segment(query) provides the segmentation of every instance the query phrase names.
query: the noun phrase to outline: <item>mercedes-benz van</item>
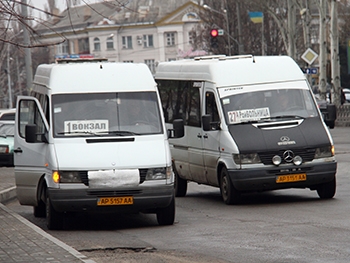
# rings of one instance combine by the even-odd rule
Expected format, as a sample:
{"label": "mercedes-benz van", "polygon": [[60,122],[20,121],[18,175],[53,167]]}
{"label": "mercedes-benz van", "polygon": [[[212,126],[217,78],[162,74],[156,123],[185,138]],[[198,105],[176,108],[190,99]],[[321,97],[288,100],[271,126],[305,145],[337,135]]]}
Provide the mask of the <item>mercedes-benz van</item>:
{"label": "mercedes-benz van", "polygon": [[182,119],[185,126],[185,134],[183,138],[170,140],[175,178],[176,196],[185,196],[187,189],[187,182],[191,181],[220,188],[222,197],[226,204],[233,204],[240,201],[243,193],[291,188],[307,188],[317,191],[320,198],[332,198],[336,191],[336,174],[337,164],[334,154],[333,142],[329,131],[323,120],[308,82],[300,68],[293,59],[287,56],[255,56],[250,55],[226,57],[222,55],[159,63],[155,76],[160,94],[166,123],[170,129],[174,120]]}
{"label": "mercedes-benz van", "polygon": [[118,63],[103,61],[67,61],[63,60],[58,63],[40,65],[36,71],[30,96],[20,96],[17,100],[16,125],[14,149],[15,176],[18,201],[23,205],[34,206],[34,216],[46,217],[48,229],[62,229],[64,216],[68,212],[83,212],[102,213],[109,212],[132,213],[137,212],[156,213],[158,224],[163,225],[173,225],[175,213],[174,181],[168,137],[177,133],[166,129],[159,96],[154,78],[145,64]]}

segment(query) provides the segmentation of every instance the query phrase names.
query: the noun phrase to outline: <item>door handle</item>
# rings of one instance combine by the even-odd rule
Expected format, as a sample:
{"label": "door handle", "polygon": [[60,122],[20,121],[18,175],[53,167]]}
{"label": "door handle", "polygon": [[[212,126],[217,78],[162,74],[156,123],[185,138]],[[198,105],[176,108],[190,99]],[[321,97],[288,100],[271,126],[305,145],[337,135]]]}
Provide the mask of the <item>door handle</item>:
{"label": "door handle", "polygon": [[14,149],[14,152],[17,153],[22,153],[23,152],[21,148],[19,147],[16,149]]}
{"label": "door handle", "polygon": [[203,137],[204,139],[208,139],[208,135],[206,133]]}
{"label": "door handle", "polygon": [[197,135],[198,138],[202,138],[202,136],[199,132]]}

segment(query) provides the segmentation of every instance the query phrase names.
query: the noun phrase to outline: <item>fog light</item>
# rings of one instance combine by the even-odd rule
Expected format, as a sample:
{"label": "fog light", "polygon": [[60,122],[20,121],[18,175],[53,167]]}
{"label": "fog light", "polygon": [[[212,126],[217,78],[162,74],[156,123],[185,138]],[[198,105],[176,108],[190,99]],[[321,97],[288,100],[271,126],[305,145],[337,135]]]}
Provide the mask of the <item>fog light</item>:
{"label": "fog light", "polygon": [[277,166],[280,165],[282,160],[280,156],[276,155],[274,157],[273,155],[272,162],[273,164]]}
{"label": "fog light", "polygon": [[293,163],[298,166],[302,164],[302,158],[299,156],[295,156],[293,159]]}

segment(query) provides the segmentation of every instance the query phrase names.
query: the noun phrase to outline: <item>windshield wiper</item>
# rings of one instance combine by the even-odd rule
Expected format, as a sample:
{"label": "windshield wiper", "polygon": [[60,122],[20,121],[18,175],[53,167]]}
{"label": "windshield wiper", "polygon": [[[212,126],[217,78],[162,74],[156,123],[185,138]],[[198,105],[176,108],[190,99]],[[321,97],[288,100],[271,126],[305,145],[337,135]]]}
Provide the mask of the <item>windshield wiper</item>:
{"label": "windshield wiper", "polygon": [[106,134],[110,134],[118,136],[125,136],[134,135],[138,135],[140,134],[129,131],[122,131],[114,130],[116,131],[111,130],[113,131],[106,131],[96,132],[100,135]]}
{"label": "windshield wiper", "polygon": [[61,135],[73,134],[76,135],[98,135],[98,134],[93,132],[87,131],[76,131],[72,132],[59,132],[56,134]]}
{"label": "windshield wiper", "polygon": [[305,119],[305,117],[298,115],[279,115],[277,116],[271,116],[270,119],[286,119],[284,118],[289,119]]}

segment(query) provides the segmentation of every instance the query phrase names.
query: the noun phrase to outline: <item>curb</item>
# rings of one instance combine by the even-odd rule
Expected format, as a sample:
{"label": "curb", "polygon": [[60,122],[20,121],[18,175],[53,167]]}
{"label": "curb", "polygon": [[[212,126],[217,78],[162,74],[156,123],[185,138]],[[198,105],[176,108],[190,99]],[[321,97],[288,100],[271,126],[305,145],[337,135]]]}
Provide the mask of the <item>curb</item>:
{"label": "curb", "polygon": [[1,204],[16,198],[17,194],[16,193],[16,186],[12,187],[2,191],[0,191],[0,209],[2,209],[16,218],[24,224],[31,228],[31,229],[52,242],[64,249],[69,253],[73,255],[76,258],[86,263],[97,263],[93,260],[89,259],[78,251],[56,238],[52,236],[26,219],[9,209],[5,206],[6,205]]}
{"label": "curb", "polygon": [[2,191],[0,191],[0,203],[6,202],[12,199],[15,199],[17,195],[16,192],[16,186],[14,186],[12,187]]}

